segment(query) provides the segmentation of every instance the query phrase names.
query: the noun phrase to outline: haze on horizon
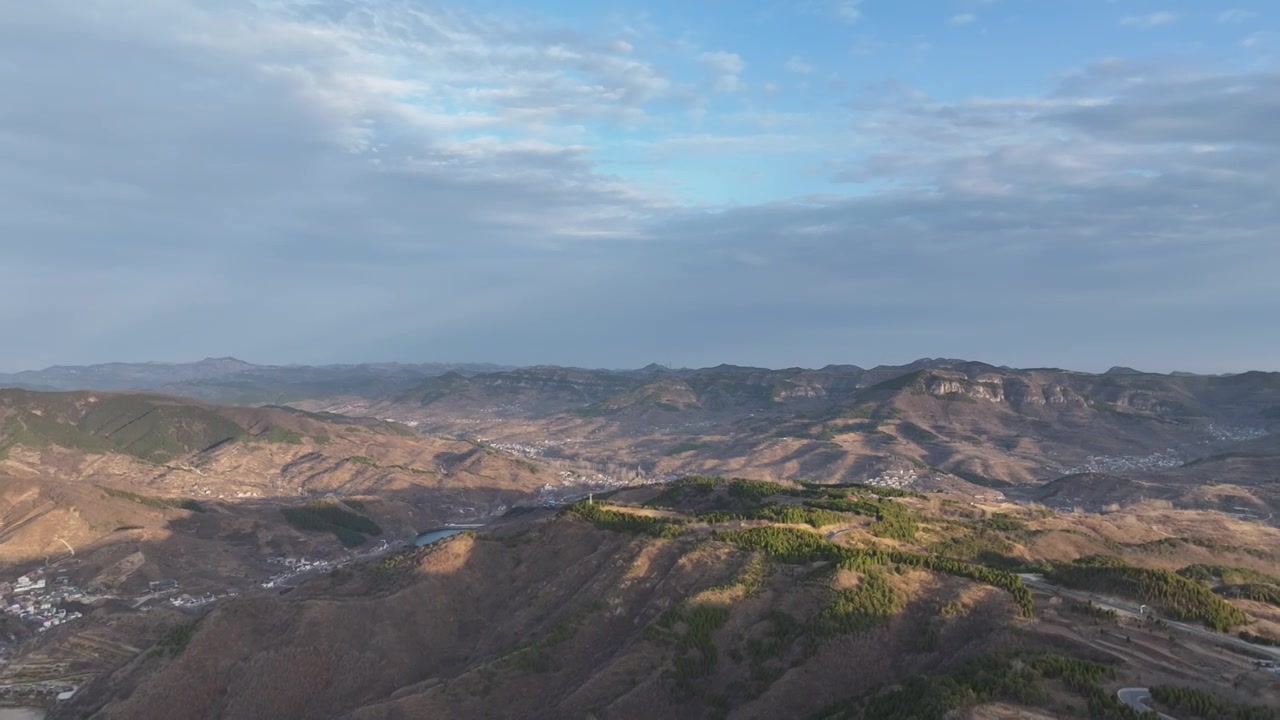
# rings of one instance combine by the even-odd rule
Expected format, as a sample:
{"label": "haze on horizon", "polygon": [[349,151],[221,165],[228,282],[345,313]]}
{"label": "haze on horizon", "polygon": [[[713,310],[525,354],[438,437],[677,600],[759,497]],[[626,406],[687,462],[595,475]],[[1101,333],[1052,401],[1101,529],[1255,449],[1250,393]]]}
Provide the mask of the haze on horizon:
{"label": "haze on horizon", "polygon": [[998,0],[743,2],[566,4],[544,0],[429,3],[407,0],[45,0],[6,7],[0,19],[0,321],[6,329],[0,371],[127,360],[187,360],[230,355],[261,363],[469,361],[609,367],[743,365],[774,367],[904,363],[919,357],[961,357],[1014,366],[1214,372],[1278,369],[1280,300],[1280,31],[1274,7],[1259,0],[1083,0],[1071,3]]}

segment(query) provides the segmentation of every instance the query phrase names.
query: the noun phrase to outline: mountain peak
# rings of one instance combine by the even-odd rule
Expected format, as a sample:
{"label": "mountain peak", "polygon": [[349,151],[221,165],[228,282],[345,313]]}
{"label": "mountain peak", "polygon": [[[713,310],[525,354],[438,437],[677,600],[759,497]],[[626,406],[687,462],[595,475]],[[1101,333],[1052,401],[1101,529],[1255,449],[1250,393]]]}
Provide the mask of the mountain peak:
{"label": "mountain peak", "polygon": [[1108,375],[1135,375],[1146,374],[1141,371],[1130,367],[1122,366],[1113,366],[1103,374]]}

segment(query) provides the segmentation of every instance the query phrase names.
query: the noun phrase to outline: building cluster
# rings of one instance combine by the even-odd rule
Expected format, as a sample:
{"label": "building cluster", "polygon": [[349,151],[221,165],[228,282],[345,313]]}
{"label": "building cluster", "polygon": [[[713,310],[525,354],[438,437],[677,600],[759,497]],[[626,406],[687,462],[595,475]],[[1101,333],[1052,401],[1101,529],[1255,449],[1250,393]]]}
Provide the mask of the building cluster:
{"label": "building cluster", "polygon": [[169,602],[176,607],[196,607],[211,603],[217,599],[215,595],[210,591],[198,596],[194,596],[185,593],[177,596],[170,599]]}
{"label": "building cluster", "polygon": [[893,468],[883,471],[879,475],[866,479],[866,484],[875,486],[901,489],[905,489],[914,485],[919,480],[917,473],[913,470]]}
{"label": "building cluster", "polygon": [[1163,469],[1179,467],[1187,461],[1177,450],[1171,448],[1163,451],[1141,456],[1089,456],[1082,465],[1063,470],[1061,474],[1068,475],[1083,473],[1093,473],[1116,474],[1132,471]]}
{"label": "building cluster", "polygon": [[[266,559],[269,564],[283,566],[283,570],[259,585],[264,588],[276,587],[297,576],[308,573],[326,571],[359,560],[374,557],[394,549],[405,546],[409,541],[400,540],[391,542],[381,539],[368,551],[351,553],[341,558],[330,560],[313,560],[303,557],[273,556]],[[235,594],[228,592],[228,597]]]}
{"label": "building cluster", "polygon": [[506,416],[507,415],[522,415],[525,411],[525,407],[517,403],[503,403],[492,407],[479,410],[478,414]]}
{"label": "building cluster", "polygon": [[84,591],[72,584],[68,576],[60,573],[51,579],[42,571],[20,576],[14,583],[0,582],[0,605],[5,613],[37,626],[39,633],[83,616],[80,612],[61,607],[64,603],[89,599]]}
{"label": "building cluster", "polygon": [[548,507],[560,505],[583,498],[589,493],[604,492],[629,487],[635,487],[666,483],[678,479],[680,475],[670,474],[658,476],[640,476],[626,481],[611,475],[596,473],[588,475],[580,472],[564,470],[557,473],[559,484],[546,483],[538,489],[535,502]]}
{"label": "building cluster", "polygon": [[498,442],[483,438],[477,440],[501,451],[530,458],[542,457],[549,448],[561,446],[565,442],[554,440],[543,440],[530,444],[506,442]]}
{"label": "building cluster", "polygon": [[1268,430],[1259,428],[1224,426],[1211,423],[1207,426],[1207,430],[1214,440],[1223,441],[1247,441],[1261,438],[1270,434]]}
{"label": "building cluster", "polygon": [[[689,434],[693,431],[716,427],[724,423],[713,420],[696,420],[677,424],[659,425],[650,425],[639,428],[639,432],[659,434],[678,434],[685,435]],[[747,417],[755,417],[753,413]]]}
{"label": "building cluster", "polygon": [[267,563],[282,565],[285,569],[281,572],[271,576],[267,581],[261,583],[261,587],[266,588],[276,587],[288,580],[302,574],[314,571],[323,571],[333,568],[338,562],[327,560],[312,560],[305,558],[300,558],[280,556],[268,557]]}
{"label": "building cluster", "polygon": [[7,700],[18,701],[34,698],[45,698],[52,697],[60,702],[67,700],[74,696],[77,687],[62,684],[56,683],[27,683],[13,684],[0,686],[0,697]]}

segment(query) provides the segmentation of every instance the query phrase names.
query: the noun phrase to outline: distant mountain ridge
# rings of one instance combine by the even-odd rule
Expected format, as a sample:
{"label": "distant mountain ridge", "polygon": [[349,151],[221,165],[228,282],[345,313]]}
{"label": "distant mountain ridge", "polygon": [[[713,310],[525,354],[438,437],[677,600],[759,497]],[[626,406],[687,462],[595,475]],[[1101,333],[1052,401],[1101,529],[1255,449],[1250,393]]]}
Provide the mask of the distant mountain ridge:
{"label": "distant mountain ridge", "polygon": [[1018,369],[959,359],[924,358],[905,365],[864,368],[854,365],[830,365],[820,369],[769,369],[722,364],[711,368],[670,370],[654,364],[631,372],[543,366],[469,375],[453,372],[433,377],[404,392],[379,398],[373,408],[431,408],[435,411],[498,408],[517,416],[534,417],[569,411],[606,416],[630,409],[697,410],[716,411],[848,405],[872,391],[911,391],[941,396],[952,395],[1013,405],[1075,404],[1175,416],[1214,417],[1207,408],[1220,406],[1219,398],[1231,397],[1231,405],[1253,405],[1245,395],[1269,396],[1280,386],[1280,373],[1253,372],[1226,376],[1145,373],[1118,367],[1101,374],[1052,369]]}
{"label": "distant mountain ridge", "polygon": [[508,366],[477,363],[371,363],[312,366],[300,365],[259,365],[224,356],[187,363],[111,363],[83,366],[55,366],[44,369],[0,375],[0,386],[44,391],[96,390],[101,391],[152,391],[221,403],[244,404],[280,403],[309,398],[343,395],[378,397],[405,391],[428,378],[452,372],[468,374],[509,370]]}

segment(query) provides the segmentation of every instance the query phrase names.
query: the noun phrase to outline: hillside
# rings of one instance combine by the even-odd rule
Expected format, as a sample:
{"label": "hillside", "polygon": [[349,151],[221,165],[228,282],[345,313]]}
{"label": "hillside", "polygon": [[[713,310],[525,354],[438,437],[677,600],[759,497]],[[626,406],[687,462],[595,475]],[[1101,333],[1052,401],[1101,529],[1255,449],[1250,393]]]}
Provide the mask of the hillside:
{"label": "hillside", "polygon": [[[1280,508],[1266,460],[1280,450],[1274,428],[1280,425],[1280,373],[1247,373],[1231,376],[1158,375],[1136,372],[1112,372],[1099,375],[1051,369],[1021,370],[962,360],[924,359],[908,365],[865,369],[854,366],[776,370],[728,366],[674,370],[657,367],[628,372],[528,368],[519,371],[435,378],[410,394],[368,402],[301,402],[301,407],[397,419],[431,432],[484,440],[535,458],[611,467],[633,467],[649,478],[695,473],[734,474],[779,479],[800,477],[828,481],[867,481],[1035,499],[1052,497],[1092,508],[1157,498],[1191,507],[1242,508],[1263,518]],[[1034,488],[1055,478],[1096,472],[1121,479],[1097,491],[1075,494]],[[1206,496],[1191,479],[1214,474],[1197,463],[1230,463],[1229,485]]]}
{"label": "hillside", "polygon": [[182,575],[221,585],[253,568],[250,574],[265,579],[262,553],[290,551],[300,555],[335,555],[347,544],[363,544],[367,538],[337,531],[316,533],[280,512],[315,502],[346,502],[385,526],[391,540],[403,540],[439,523],[482,517],[519,502],[540,502],[548,482],[561,483],[546,466],[469,442],[425,437],[395,423],[308,413],[288,408],[229,408],[152,395],[100,393],[46,393],[0,390],[0,561],[18,569],[60,558],[74,558],[83,568],[107,568],[155,539],[182,557],[144,558],[119,579],[133,588],[182,565]]}
{"label": "hillside", "polygon": [[453,488],[531,489],[524,478],[537,472],[535,465],[471,443],[426,437],[396,423],[275,407],[224,407],[155,395],[100,393],[42,393],[5,389],[0,392],[0,447],[5,467],[15,474],[59,472],[64,479],[91,475],[161,491],[194,493],[214,497],[259,497],[294,496],[327,491],[355,493],[440,485],[440,478],[451,477]]}
{"label": "hillside", "polygon": [[[1280,641],[1275,518],[1280,498],[1272,461],[1280,452],[1274,375],[1211,377],[1009,369],[957,360],[925,360],[898,368],[638,370],[606,371],[542,368],[429,378],[396,396],[249,407],[138,393],[0,390],[0,584],[26,573],[65,574],[81,617],[43,633],[20,621],[0,649],[16,660],[0,669],[0,687],[30,682],[84,686],[60,717],[138,717],[172,706],[178,688],[199,694],[227,717],[399,718],[461,713],[462,717],[880,717],[905,677],[927,677],[911,695],[980,717],[1010,706],[1075,718],[1121,683],[1204,686],[1203,666],[1234,678],[1249,669],[1248,649]],[[426,550],[409,549],[418,533],[453,521],[485,526]],[[974,683],[989,672],[1012,673],[1008,693]],[[1180,627],[1133,620],[1144,604]],[[1064,666],[1094,679],[1063,688]],[[849,676],[850,657],[878,669]],[[1267,700],[1265,684],[1249,681],[1244,692]],[[594,490],[597,505],[565,505]],[[1233,647],[1210,627],[1242,634]]]}
{"label": "hillside", "polygon": [[[916,496],[876,489],[691,478],[665,489],[623,490],[602,503],[526,513],[469,534],[320,576],[284,594],[258,594],[228,601],[131,662],[91,683],[50,717],[287,718],[534,717],[721,717],[930,717],[1011,702],[1059,717],[1128,717],[1113,695],[1115,688],[1150,682],[1205,688],[1204,678],[1249,667],[1250,658],[1220,652],[1197,638],[1126,620],[1088,620],[1090,609],[1026,587],[1006,568],[1073,561],[1080,555],[1043,540],[1058,534],[1108,543],[1138,563],[1151,551],[1140,543],[1122,544],[1122,524],[1092,527],[1049,514],[966,509],[948,498]],[[1234,700],[1269,703],[1278,699],[1263,677],[1238,680]],[[1243,548],[1218,553],[1253,559]],[[911,693],[894,689],[908,680]]]}

